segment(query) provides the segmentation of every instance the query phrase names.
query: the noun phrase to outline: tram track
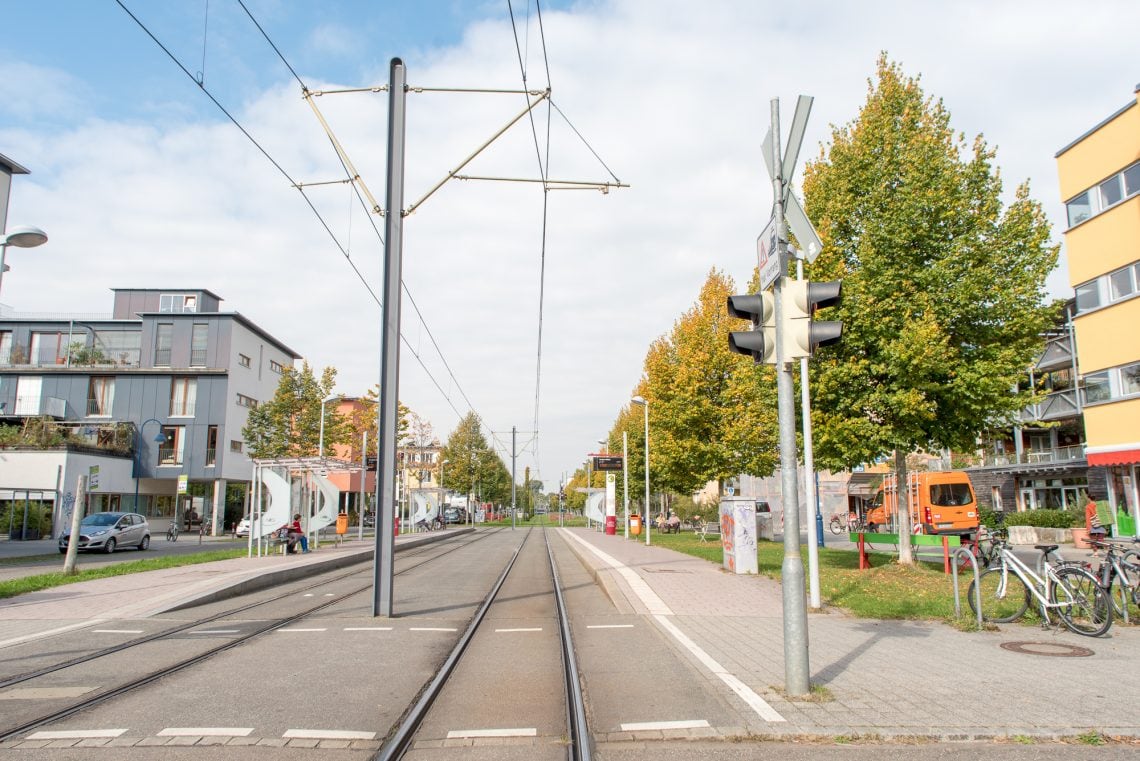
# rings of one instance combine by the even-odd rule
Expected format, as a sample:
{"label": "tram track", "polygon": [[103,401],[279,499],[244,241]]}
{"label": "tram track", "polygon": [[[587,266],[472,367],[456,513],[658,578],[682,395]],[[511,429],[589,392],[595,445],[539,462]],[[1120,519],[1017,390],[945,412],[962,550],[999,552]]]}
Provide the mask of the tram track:
{"label": "tram track", "polygon": [[[387,734],[384,743],[373,757],[373,761],[397,761],[414,749],[416,738],[439,697],[449,683],[476,634],[481,631],[487,617],[532,533],[531,529],[515,551],[456,644],[414,702]],[[576,761],[591,761],[592,749],[578,667],[565,603],[556,563],[547,532],[542,530],[551,577],[551,591],[555,604],[565,693],[567,758]]]}
{"label": "tram track", "polygon": [[[300,612],[268,621],[247,632],[195,654],[128,680],[71,704],[9,727],[0,727],[0,741],[8,740],[45,725],[56,722],[154,682],[166,676],[186,669],[257,638],[287,626],[372,589],[369,583],[310,606]],[[253,609],[296,596],[306,591],[359,575],[361,571],[355,570],[262,600],[185,623],[66,661],[9,678],[0,683],[0,688],[28,682],[40,677],[113,655],[120,654],[143,645],[164,639]],[[431,554],[429,558],[396,571],[395,576],[407,573],[502,531],[481,532],[468,541],[456,536],[454,546],[433,554],[431,550],[438,549],[440,543],[434,543],[416,552],[410,552],[407,557]],[[370,556],[360,563],[372,562]],[[442,540],[450,545],[453,540]]]}

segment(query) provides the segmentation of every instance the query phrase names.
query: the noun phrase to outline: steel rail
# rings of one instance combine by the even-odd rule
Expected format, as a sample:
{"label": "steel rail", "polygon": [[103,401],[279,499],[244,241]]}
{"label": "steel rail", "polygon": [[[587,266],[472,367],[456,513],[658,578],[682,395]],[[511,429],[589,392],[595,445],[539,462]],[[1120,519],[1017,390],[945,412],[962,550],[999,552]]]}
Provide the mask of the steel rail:
{"label": "steel rail", "polygon": [[551,566],[559,620],[565,681],[567,689],[567,706],[571,743],[568,749],[568,757],[574,761],[592,761],[592,750],[579,671],[574,650],[571,632],[560,580],[547,533],[544,528],[543,534]]}

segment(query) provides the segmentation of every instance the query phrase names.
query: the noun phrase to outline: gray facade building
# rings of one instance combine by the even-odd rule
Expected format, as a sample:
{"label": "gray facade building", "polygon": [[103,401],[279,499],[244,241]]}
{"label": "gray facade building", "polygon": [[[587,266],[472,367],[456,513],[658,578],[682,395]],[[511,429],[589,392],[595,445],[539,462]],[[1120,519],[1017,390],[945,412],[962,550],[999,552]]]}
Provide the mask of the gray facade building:
{"label": "gray facade building", "polygon": [[[82,435],[129,438],[129,447],[118,456],[131,458],[130,482],[104,483],[93,494],[88,510],[131,509],[158,519],[187,515],[192,508],[215,532],[226,529],[225,504],[226,483],[250,483],[252,468],[241,433],[251,409],[274,395],[282,374],[301,356],[238,312],[222,312],[220,297],[205,288],[115,289],[111,315],[39,314],[0,314],[0,423],[22,425],[30,418],[47,418]],[[0,490],[28,487],[13,470],[0,462]],[[179,494],[179,476],[189,485],[188,494]],[[113,433],[128,425],[127,434]]]}

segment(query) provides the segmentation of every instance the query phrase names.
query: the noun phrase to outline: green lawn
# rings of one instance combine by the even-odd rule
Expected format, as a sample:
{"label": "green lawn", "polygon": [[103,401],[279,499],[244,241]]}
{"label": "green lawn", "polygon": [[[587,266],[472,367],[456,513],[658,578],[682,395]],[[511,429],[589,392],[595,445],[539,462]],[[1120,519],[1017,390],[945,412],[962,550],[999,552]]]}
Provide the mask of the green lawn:
{"label": "green lawn", "polygon": [[[187,555],[152,558],[85,569],[80,566],[80,570],[75,574],[70,576],[65,575],[60,571],[29,576],[0,582],[0,599],[78,582],[127,574],[210,562],[244,556],[248,553],[244,547],[236,549],[209,551]],[[64,560],[60,556],[60,567]]]}

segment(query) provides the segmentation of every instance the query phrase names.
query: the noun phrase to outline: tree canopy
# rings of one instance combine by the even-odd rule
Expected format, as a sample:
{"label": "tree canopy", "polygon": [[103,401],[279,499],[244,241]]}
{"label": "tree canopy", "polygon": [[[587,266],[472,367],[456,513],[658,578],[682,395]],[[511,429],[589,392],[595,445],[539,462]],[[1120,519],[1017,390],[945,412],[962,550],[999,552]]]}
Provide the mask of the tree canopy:
{"label": "tree canopy", "polygon": [[[314,456],[318,454],[321,430],[322,400],[330,395],[335,384],[336,369],[330,366],[322,371],[320,381],[316,377],[306,361],[300,369],[285,368],[273,398],[251,410],[242,433],[251,458],[277,458]],[[350,422],[336,412],[334,405],[325,404],[324,409],[324,443],[326,456],[334,445],[349,443],[352,433]]]}
{"label": "tree canopy", "polygon": [[443,470],[443,486],[452,491],[481,496],[483,500],[502,504],[510,501],[510,474],[498,455],[489,445],[482,432],[479,418],[472,412],[465,416],[451,433],[442,450],[441,460],[446,460]]}

